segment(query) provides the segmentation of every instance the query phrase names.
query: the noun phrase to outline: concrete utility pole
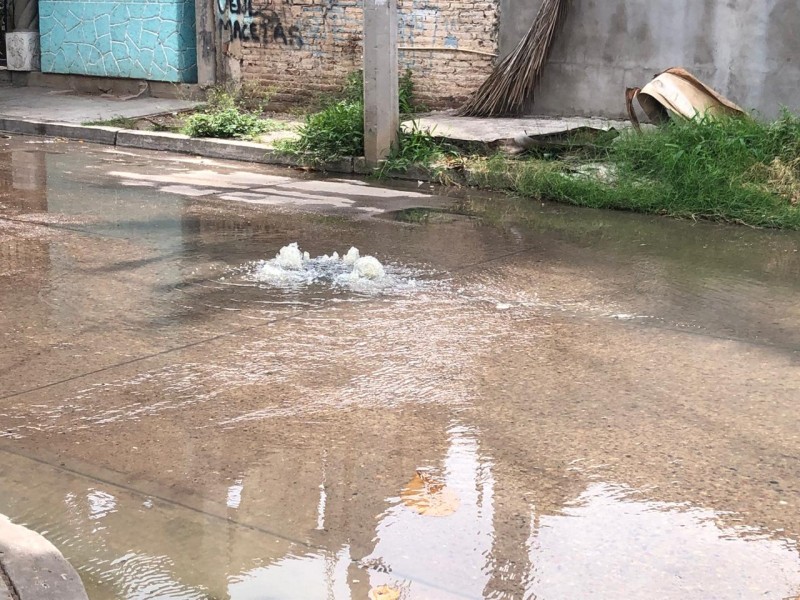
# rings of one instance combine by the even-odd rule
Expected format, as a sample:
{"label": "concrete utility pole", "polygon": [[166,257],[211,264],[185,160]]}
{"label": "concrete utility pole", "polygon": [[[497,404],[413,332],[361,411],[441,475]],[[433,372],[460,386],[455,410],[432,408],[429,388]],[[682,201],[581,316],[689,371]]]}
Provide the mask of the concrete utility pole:
{"label": "concrete utility pole", "polygon": [[197,83],[202,86],[212,86],[216,81],[215,14],[213,5],[216,0],[195,0],[198,79]]}
{"label": "concrete utility pole", "polygon": [[365,0],[364,9],[364,97],[365,155],[368,166],[377,166],[378,162],[388,156],[392,145],[396,141],[399,124],[399,100],[398,77],[397,40],[398,33],[397,0]]}

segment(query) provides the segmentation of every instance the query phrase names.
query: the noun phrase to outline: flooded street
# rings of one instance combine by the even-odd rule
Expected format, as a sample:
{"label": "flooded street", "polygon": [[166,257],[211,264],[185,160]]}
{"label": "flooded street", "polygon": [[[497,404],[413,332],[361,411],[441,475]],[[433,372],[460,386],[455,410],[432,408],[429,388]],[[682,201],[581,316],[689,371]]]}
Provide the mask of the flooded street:
{"label": "flooded street", "polygon": [[[47,536],[79,570],[91,600],[353,599],[382,598],[425,599],[796,599],[800,593],[800,235],[546,205],[424,185],[352,181],[237,163],[28,138],[0,139],[0,513]],[[380,261],[381,272],[355,267],[342,259],[352,246]],[[297,242],[297,264],[274,258]],[[375,596],[381,585],[400,594]]]}

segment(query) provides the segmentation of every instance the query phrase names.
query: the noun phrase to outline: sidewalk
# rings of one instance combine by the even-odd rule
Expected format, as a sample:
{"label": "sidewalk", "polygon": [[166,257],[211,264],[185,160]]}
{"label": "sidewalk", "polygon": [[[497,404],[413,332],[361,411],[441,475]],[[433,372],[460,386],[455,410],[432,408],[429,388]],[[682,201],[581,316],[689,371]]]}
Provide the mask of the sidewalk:
{"label": "sidewalk", "polygon": [[[200,104],[192,101],[145,97],[116,98],[84,95],[33,87],[16,88],[0,85],[0,131],[17,134],[67,138],[121,147],[175,152],[213,158],[279,165],[303,167],[344,174],[369,174],[363,157],[352,157],[321,165],[309,163],[301,157],[290,156],[277,152],[271,144],[234,140],[192,138],[178,133],[136,130],[102,126],[86,126],[81,123],[109,120],[114,117],[139,118],[190,109]],[[416,127],[431,132],[434,136],[456,142],[482,145],[488,148],[505,148],[515,152],[540,142],[545,143],[576,130],[605,130],[629,127],[629,123],[604,119],[531,117],[515,119],[488,119],[456,117],[446,113],[438,113],[402,123],[406,130]],[[409,178],[419,179],[424,177],[415,171]]]}
{"label": "sidewalk", "polygon": [[4,516],[0,514],[0,600],[88,600],[85,590],[78,574],[57,549],[42,536],[26,528],[12,523]]}
{"label": "sidewalk", "polygon": [[95,95],[79,94],[68,91],[34,87],[13,87],[9,85],[0,85],[0,116],[9,119],[22,119],[36,121],[55,121],[79,125],[86,122],[106,120],[116,117],[131,118],[186,110],[199,106],[199,102],[194,101],[146,97],[119,97],[107,95]]}

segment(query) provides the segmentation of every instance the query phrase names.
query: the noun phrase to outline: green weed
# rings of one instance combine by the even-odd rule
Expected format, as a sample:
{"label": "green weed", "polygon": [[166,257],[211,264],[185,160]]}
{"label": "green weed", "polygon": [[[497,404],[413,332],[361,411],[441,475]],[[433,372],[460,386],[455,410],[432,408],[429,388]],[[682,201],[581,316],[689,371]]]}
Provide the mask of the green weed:
{"label": "green weed", "polygon": [[[340,93],[322,100],[323,108],[341,101],[354,102],[363,102],[364,94],[364,88],[363,71],[359,70],[349,73]],[[399,106],[401,115],[410,115],[419,112],[424,112],[427,108],[414,102],[414,84],[411,70],[407,69],[400,76],[398,80]]]}
{"label": "green weed", "polygon": [[510,190],[527,197],[555,200],[588,207],[621,209],[684,218],[698,218],[742,223],[753,226],[800,229],[800,118],[785,112],[780,119],[771,123],[739,118],[674,121],[649,133],[624,135],[596,147],[591,160],[550,160],[539,158],[518,160],[501,157],[473,160],[468,166],[468,181],[482,187]]}
{"label": "green weed", "polygon": [[364,96],[364,86],[363,71],[359,70],[348,74],[340,95],[335,100],[341,100],[353,103],[363,102]]}
{"label": "green weed", "polygon": [[[262,118],[248,109],[247,104],[240,90],[235,93],[224,87],[216,87],[208,90],[206,109],[202,112],[195,113],[187,118],[182,129],[183,133],[192,137],[226,138],[251,139],[261,134],[282,129],[283,125],[276,121]],[[261,97],[260,100],[266,102],[269,100]]]}
{"label": "green weed", "polygon": [[306,154],[314,162],[319,163],[337,159],[346,156],[362,156],[364,151],[364,142],[363,103],[343,100],[330,105],[320,112],[308,116],[305,122],[298,130],[299,138],[282,143],[279,148],[287,153]]}
{"label": "green weed", "polygon": [[[312,162],[317,164],[347,156],[362,156],[364,152],[364,108],[363,104],[364,86],[362,71],[356,71],[349,74],[341,92],[334,96],[320,98],[321,110],[306,117],[305,124],[298,129],[299,139],[279,142],[276,148],[290,154],[305,154]],[[425,140],[422,132],[416,131],[408,140],[407,144],[399,146],[400,150],[395,155],[395,167],[404,170],[418,158],[422,158],[425,164],[431,161],[424,157],[434,153],[432,138]],[[411,78],[411,71],[407,71],[399,80],[400,100],[401,112],[410,112],[415,108],[412,102],[413,92],[413,82]]]}
{"label": "green weed", "polygon": [[244,112],[259,114],[263,113],[275,92],[274,88],[264,86],[257,83],[246,82],[240,85],[224,84],[214,86],[206,90],[206,112],[219,112],[230,109],[237,108]]}
{"label": "green weed", "polygon": [[398,138],[388,158],[382,165],[377,174],[381,178],[392,172],[406,172],[410,167],[415,166],[430,169],[447,156],[453,156],[457,153],[453,147],[436,139],[429,130],[422,130],[415,121],[409,131],[401,129],[398,133]]}
{"label": "green weed", "polygon": [[416,104],[414,96],[414,85],[412,77],[412,70],[406,69],[399,79],[399,106],[401,115],[410,115],[427,111],[427,107],[421,104]]}
{"label": "green weed", "polygon": [[243,112],[237,108],[230,108],[213,112],[195,113],[186,119],[182,132],[193,137],[251,139],[261,134],[282,129],[282,125],[274,121],[261,118],[255,115]]}

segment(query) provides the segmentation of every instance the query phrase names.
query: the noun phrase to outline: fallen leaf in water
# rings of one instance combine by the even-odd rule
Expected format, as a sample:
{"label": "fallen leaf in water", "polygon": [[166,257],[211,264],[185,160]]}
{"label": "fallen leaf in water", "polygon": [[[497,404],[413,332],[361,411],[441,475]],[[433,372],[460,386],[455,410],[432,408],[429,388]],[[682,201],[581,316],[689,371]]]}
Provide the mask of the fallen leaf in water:
{"label": "fallen leaf in water", "polygon": [[400,496],[404,504],[422,515],[429,516],[449,516],[457,510],[460,504],[458,496],[451,490],[445,486],[443,482],[437,480],[429,473],[419,471],[401,492]]}
{"label": "fallen leaf in water", "polygon": [[384,585],[370,590],[369,595],[369,600],[399,600],[400,596],[400,590]]}

